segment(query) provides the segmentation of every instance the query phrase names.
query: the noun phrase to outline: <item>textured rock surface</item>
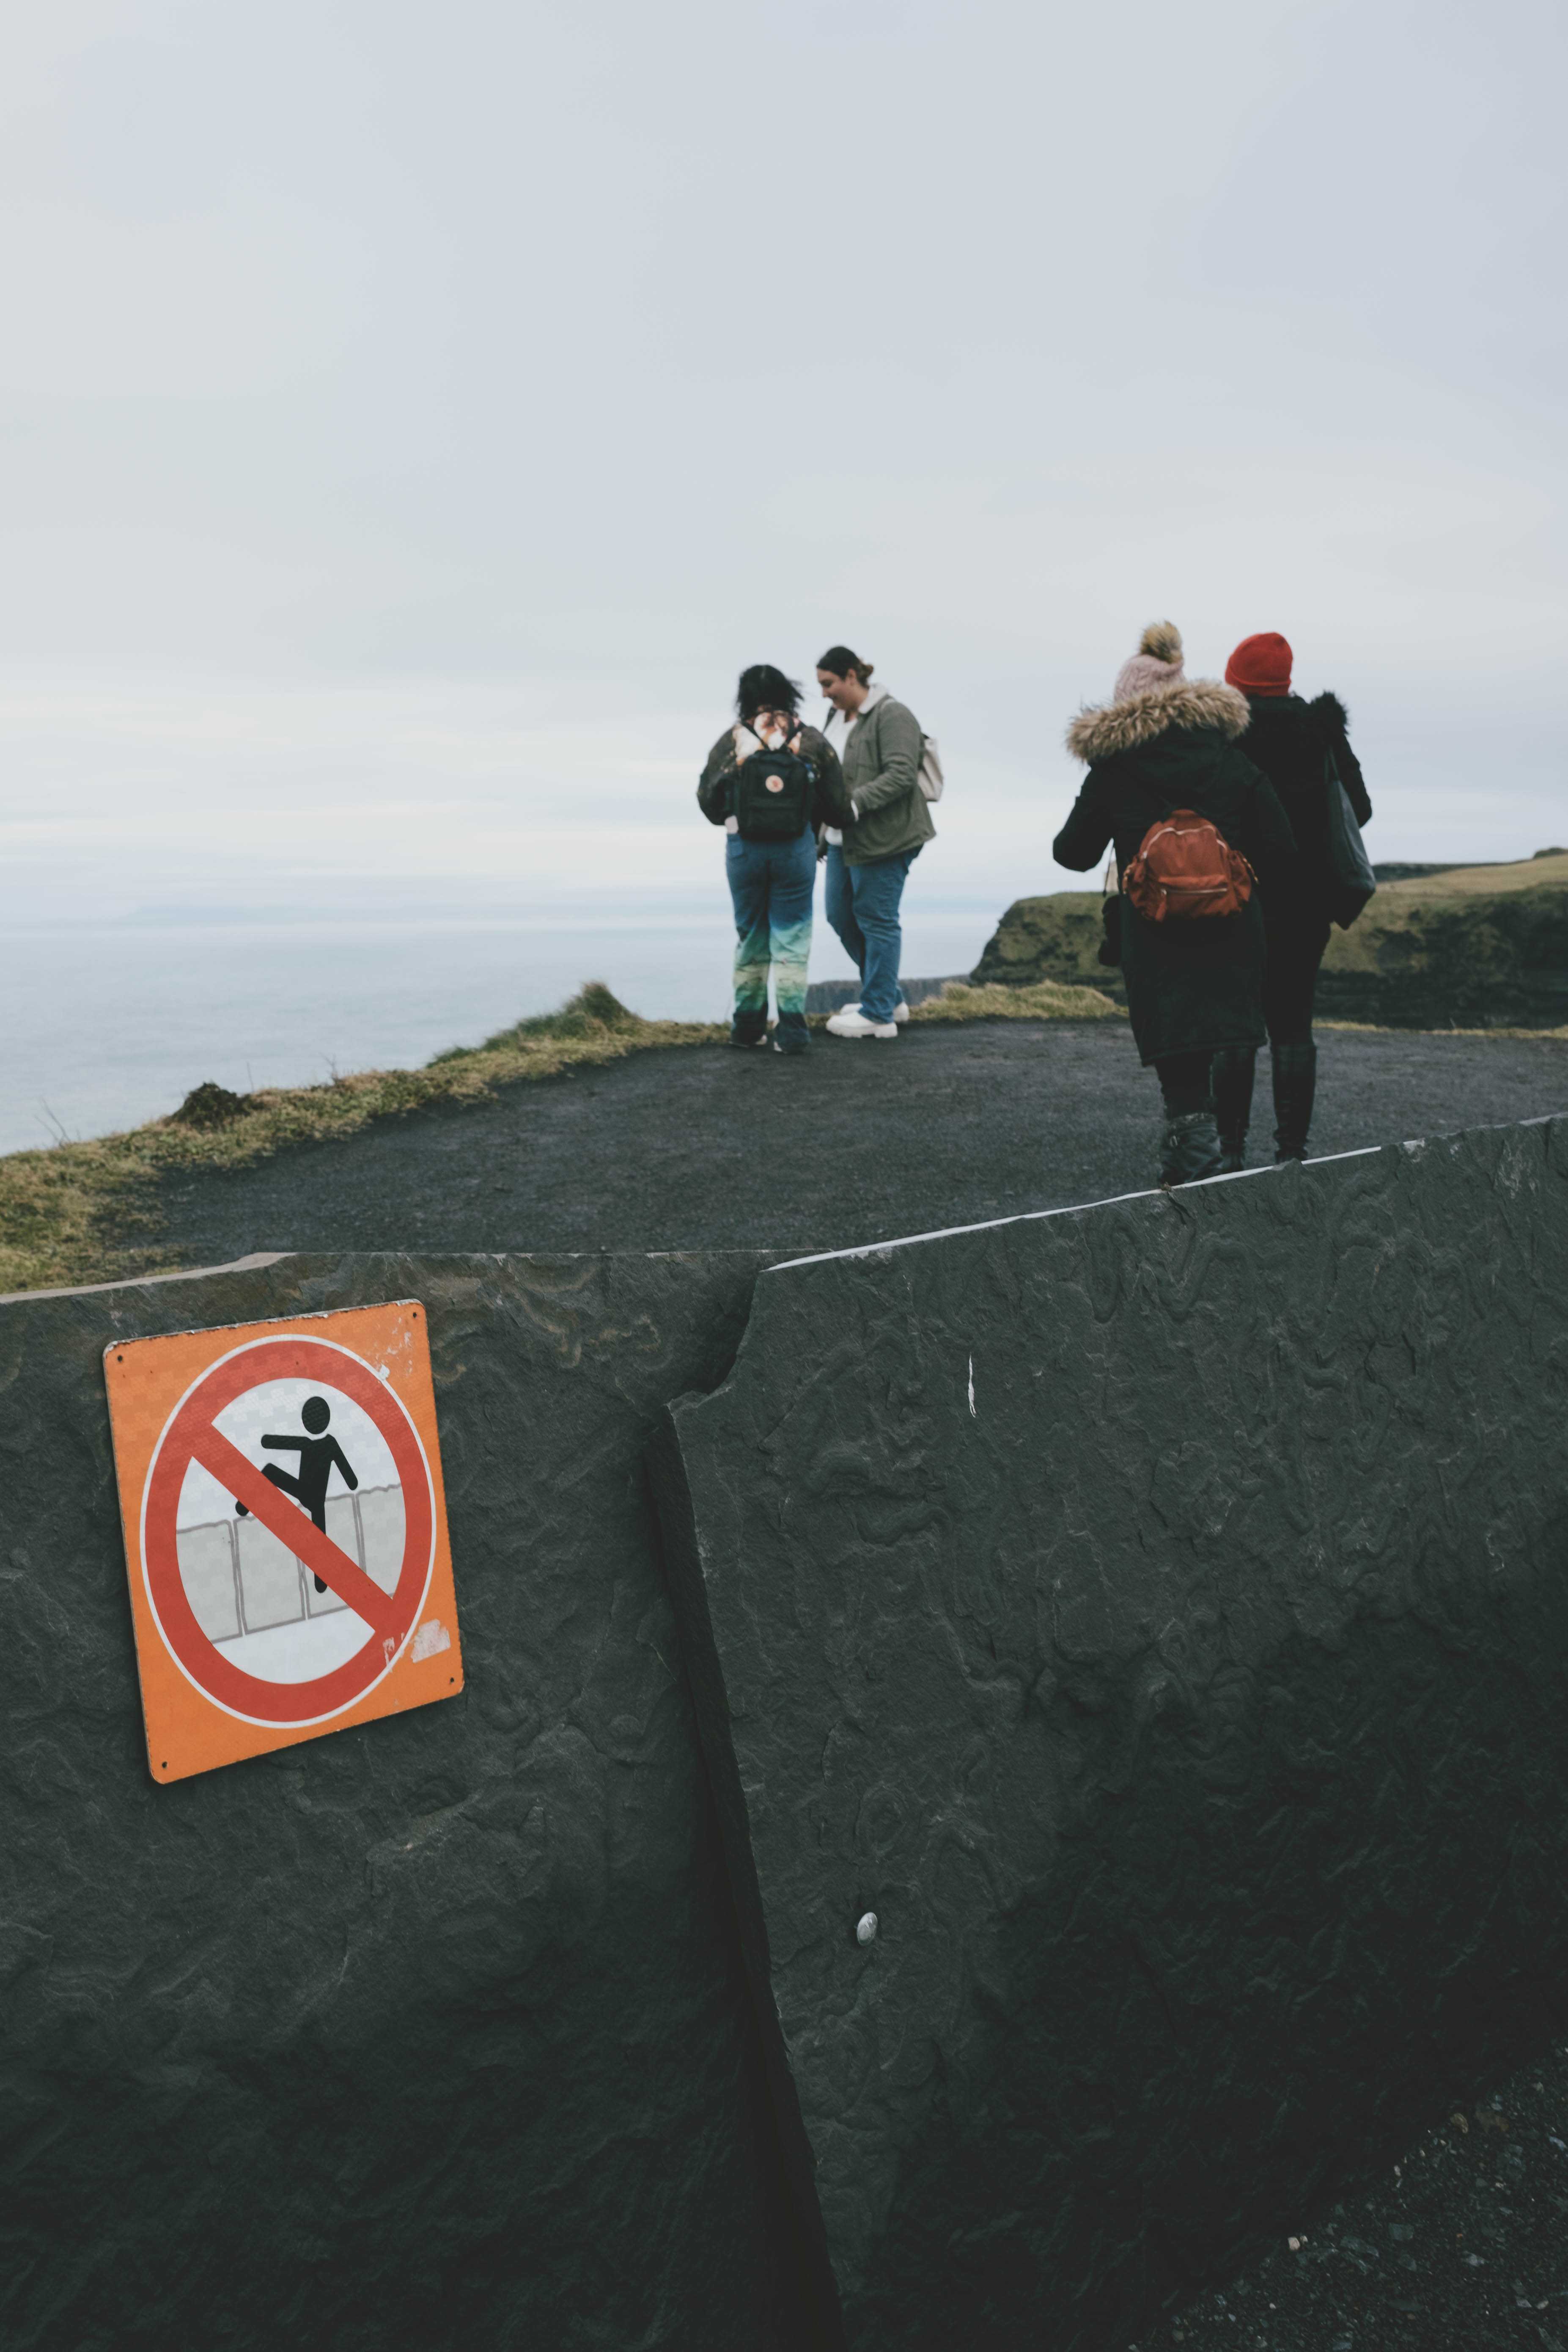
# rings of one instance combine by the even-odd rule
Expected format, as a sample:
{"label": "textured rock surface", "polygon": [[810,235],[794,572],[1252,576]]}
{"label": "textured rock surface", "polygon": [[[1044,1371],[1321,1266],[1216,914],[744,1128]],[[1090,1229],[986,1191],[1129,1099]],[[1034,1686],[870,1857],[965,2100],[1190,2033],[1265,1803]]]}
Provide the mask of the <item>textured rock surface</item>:
{"label": "textured rock surface", "polygon": [[[745,1990],[639,1465],[651,1420],[669,1395],[721,1378],[739,1336],[759,1260],[289,1260],[268,1270],[10,1305],[0,1310],[4,1709],[0,1713],[0,1967],[4,1967],[0,2333],[9,2352],[213,2345],[383,2352],[383,2347],[770,2347],[785,2340]],[[468,1686],[458,1700],[163,1789],[146,1771],[100,1356],[110,1338],[412,1296],[428,1304]]]}
{"label": "textured rock surface", "polygon": [[1097,955],[1104,935],[1101,912],[1103,891],[1066,890],[1017,899],[1005,909],[971,976],[975,982],[1027,985],[1047,978],[1070,984],[1093,984],[1123,1004],[1126,993],[1120,967],[1101,965]]}
{"label": "textured rock surface", "polygon": [[1555,886],[1423,903],[1402,893],[1383,893],[1350,932],[1333,932],[1320,977],[1319,1016],[1422,1027],[1508,1025],[1554,1027],[1568,1020],[1568,889]]}
{"label": "textured rock surface", "polygon": [[[1398,2144],[1460,2083],[1561,2023],[1568,1932],[1568,1121],[1453,1138],[773,1271],[761,1279],[737,1368],[720,1392],[677,1407],[666,1511],[676,1586],[753,1960],[793,2077],[854,2347],[1106,2347]],[[682,1559],[678,1469],[688,1480],[695,1553]]]}

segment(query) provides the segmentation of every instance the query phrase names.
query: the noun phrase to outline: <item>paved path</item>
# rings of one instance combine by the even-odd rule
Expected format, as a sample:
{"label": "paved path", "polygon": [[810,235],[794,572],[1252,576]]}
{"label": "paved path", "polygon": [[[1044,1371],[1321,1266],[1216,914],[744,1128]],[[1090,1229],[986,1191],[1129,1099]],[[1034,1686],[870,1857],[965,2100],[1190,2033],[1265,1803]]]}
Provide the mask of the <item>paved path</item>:
{"label": "paved path", "polygon": [[1131,2352],[1568,2352],[1568,2261],[1564,2254],[1568,2053],[1547,2045],[1533,2064],[1519,2069],[1477,2099],[1471,2081],[1435,2077],[1431,2085],[1432,2128],[1391,2158],[1379,2180],[1327,2210],[1295,2215],[1275,2247],[1231,2281],[1148,2330]]}
{"label": "paved path", "polygon": [[[809,1252],[1141,1190],[1156,1181],[1157,1090],[1121,1024],[998,1022],[910,1028],[894,1045],[819,1039],[801,1060],[718,1046],[643,1052],[612,1066],[509,1087],[491,1104],[390,1119],[345,1142],[292,1150],[247,1170],[172,1178],[160,1193],[166,1231],[186,1264],[215,1264],[258,1249],[584,1250],[753,1246]],[[1568,1042],[1321,1032],[1320,1112],[1312,1146],[1323,1152],[1568,1109]],[[1271,1155],[1272,1110],[1260,1100],[1252,1156]]]}

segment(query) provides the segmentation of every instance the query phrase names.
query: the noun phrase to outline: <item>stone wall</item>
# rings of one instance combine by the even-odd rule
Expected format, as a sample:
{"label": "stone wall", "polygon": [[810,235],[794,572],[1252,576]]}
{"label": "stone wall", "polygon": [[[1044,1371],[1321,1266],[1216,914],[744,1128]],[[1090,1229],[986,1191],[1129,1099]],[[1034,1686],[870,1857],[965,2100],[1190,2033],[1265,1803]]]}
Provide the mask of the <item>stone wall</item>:
{"label": "stone wall", "polygon": [[1563,2030],[1568,1927],[1568,1120],[1461,1136],[776,1268],[761,1277],[738,1364],[718,1392],[675,1407],[658,1475],[669,1561],[796,2197],[816,2192],[849,2344],[861,2349],[1112,2346],[1426,2126],[1449,2087]]}
{"label": "stone wall", "polygon": [[[5,1500],[0,1738],[4,2261],[0,2327],[8,2352],[221,2345],[238,2352],[497,2347],[777,2347],[801,2340],[751,2021],[640,1463],[655,1414],[671,1395],[722,1378],[742,1327],[758,1259],[289,1259],[262,1269],[0,1306],[0,1457]],[[166,1788],[152,1784],[144,1749],[100,1360],[112,1339],[414,1296],[428,1307],[468,1686],[458,1698]]]}
{"label": "stone wall", "polygon": [[[508,2346],[710,2352],[1110,2346],[1398,2145],[1454,2084],[1562,2030],[1568,1931],[1568,1121],[1439,1140],[784,1266],[756,1256],[289,1259],[201,1277],[0,1303],[3,1611],[4,2336],[9,2352]],[[415,1297],[428,1307],[467,1683],[458,1698],[163,1788],[145,1759],[100,1361],[114,1339]]]}

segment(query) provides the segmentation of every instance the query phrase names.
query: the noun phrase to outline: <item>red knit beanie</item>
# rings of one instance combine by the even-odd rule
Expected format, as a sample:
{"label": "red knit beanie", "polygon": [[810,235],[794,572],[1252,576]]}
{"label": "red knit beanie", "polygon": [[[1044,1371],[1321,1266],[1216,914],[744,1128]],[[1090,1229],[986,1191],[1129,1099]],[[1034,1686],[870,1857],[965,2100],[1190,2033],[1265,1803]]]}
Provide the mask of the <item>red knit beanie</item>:
{"label": "red knit beanie", "polygon": [[1293,656],[1289,643],[1279,633],[1266,632],[1245,638],[1234,650],[1226,667],[1225,682],[1247,694],[1262,697],[1279,697],[1289,693]]}

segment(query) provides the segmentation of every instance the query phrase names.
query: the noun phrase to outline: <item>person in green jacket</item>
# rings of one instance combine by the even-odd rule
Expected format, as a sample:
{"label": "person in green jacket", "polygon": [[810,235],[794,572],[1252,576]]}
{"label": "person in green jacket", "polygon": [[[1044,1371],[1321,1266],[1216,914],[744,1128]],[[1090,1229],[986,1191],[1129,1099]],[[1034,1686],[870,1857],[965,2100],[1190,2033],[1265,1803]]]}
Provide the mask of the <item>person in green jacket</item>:
{"label": "person in green jacket", "polygon": [[829,1018],[827,1029],[838,1036],[892,1040],[909,1013],[899,989],[901,935],[900,909],[903,887],[914,858],[936,832],[919,779],[925,742],[914,715],[882,687],[870,685],[874,667],[842,645],[831,646],[816,664],[819,687],[833,708],[826,736],[838,749],[851,822],[826,830],[826,912],[861,977],[861,997]]}

